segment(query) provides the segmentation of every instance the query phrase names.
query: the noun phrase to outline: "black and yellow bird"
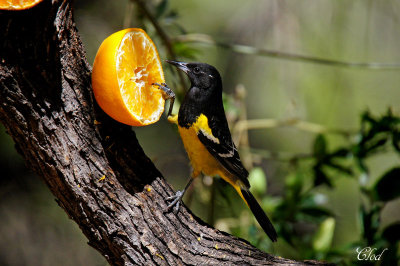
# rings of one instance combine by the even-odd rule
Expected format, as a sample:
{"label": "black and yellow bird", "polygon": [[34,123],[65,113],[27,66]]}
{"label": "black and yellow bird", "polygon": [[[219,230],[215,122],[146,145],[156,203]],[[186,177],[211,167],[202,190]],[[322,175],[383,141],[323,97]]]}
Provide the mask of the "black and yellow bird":
{"label": "black and yellow bird", "polygon": [[[168,208],[175,206],[179,209],[179,204],[184,193],[193,180],[202,173],[211,176],[219,176],[233,186],[252,211],[258,222],[265,232],[273,242],[277,241],[277,234],[271,222],[254,197],[249,190],[250,186],[248,179],[249,174],[241,162],[237,149],[232,140],[225,114],[223,106],[222,95],[222,81],[219,73],[213,66],[203,63],[189,63],[167,60],[167,62],[177,67],[189,77],[191,85],[180,107],[178,115],[170,116],[171,110],[171,105],[168,115],[168,120],[178,125],[179,132],[191,163],[193,169],[190,180],[183,191],[178,191],[176,195],[167,200],[173,200]],[[173,92],[164,84],[154,84],[159,86],[164,92],[165,98],[173,98]]]}

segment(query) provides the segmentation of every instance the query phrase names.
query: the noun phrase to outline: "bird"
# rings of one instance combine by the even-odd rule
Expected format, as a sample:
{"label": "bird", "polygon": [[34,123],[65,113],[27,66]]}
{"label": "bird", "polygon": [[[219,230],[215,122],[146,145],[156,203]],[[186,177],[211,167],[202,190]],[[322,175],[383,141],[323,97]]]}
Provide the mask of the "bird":
{"label": "bird", "polygon": [[277,234],[275,229],[270,220],[250,191],[250,184],[248,180],[249,173],[243,165],[240,159],[238,151],[232,139],[225,113],[222,98],[222,79],[217,69],[209,64],[196,62],[186,62],[166,60],[166,62],[173,65],[186,74],[190,81],[191,85],[184,98],[177,115],[171,115],[173,101],[175,96],[171,89],[164,83],[153,83],[161,89],[164,99],[171,99],[170,107],[167,116],[170,122],[176,124],[186,151],[190,160],[192,168],[192,172],[189,181],[183,190],[177,192],[174,196],[167,198],[168,201],[173,201],[168,205],[168,209],[175,207],[176,212],[179,208],[179,205],[185,192],[195,178],[202,173],[211,176],[219,176],[233,187],[248,206],[263,230],[273,242],[277,242]]}

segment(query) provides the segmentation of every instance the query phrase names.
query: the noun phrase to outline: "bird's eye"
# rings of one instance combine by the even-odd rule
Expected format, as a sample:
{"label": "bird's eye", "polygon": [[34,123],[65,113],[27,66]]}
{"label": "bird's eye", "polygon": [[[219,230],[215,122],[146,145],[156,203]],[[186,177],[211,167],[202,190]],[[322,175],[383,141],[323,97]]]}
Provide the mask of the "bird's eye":
{"label": "bird's eye", "polygon": [[201,73],[200,72],[200,68],[199,67],[195,67],[194,69],[194,73],[197,74]]}

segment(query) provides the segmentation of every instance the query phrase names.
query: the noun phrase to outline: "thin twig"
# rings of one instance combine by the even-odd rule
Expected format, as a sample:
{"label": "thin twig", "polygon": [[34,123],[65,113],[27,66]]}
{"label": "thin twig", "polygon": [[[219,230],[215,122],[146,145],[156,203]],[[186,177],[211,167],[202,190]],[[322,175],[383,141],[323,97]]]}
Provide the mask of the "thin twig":
{"label": "thin twig", "polygon": [[[250,143],[248,134],[248,130],[243,130],[237,135],[233,134],[234,141],[237,145],[241,147],[242,155],[242,161],[245,167],[250,169],[253,168],[254,161],[250,152],[249,153]],[[239,109],[238,121],[236,123],[240,121],[247,121],[247,110],[245,102],[246,94],[246,89],[244,85],[240,84],[235,87],[235,95],[234,99]]]}
{"label": "thin twig", "polygon": [[308,159],[313,158],[313,154],[299,153],[292,153],[276,152],[263,149],[250,148],[250,152],[259,156],[264,157],[262,158],[273,160],[287,162],[291,162],[303,159]]}
{"label": "thin twig", "polygon": [[123,23],[123,28],[128,28],[131,24],[133,8],[133,2],[128,2],[126,8]]}
{"label": "thin twig", "polygon": [[[160,25],[157,20],[149,10],[145,2],[141,0],[130,0],[134,2],[140,7],[144,14],[152,24],[156,30],[158,34],[164,43],[165,47],[167,48],[167,52],[170,59],[173,60],[177,60],[177,57],[173,49],[172,43],[170,38],[169,37]],[[182,72],[176,69],[175,71],[177,72],[182,88],[183,89],[185,88],[186,84],[185,85],[185,80],[183,75]]]}
{"label": "thin twig", "polygon": [[294,54],[272,50],[258,48],[246,45],[232,44],[221,42],[214,40],[211,36],[204,34],[188,34],[186,35],[182,35],[174,38],[175,41],[186,42],[191,42],[217,46],[229,49],[237,53],[253,55],[257,55],[276,58],[294,61],[298,61],[308,63],[312,63],[333,66],[349,68],[354,68],[374,70],[400,70],[400,63],[357,62],[349,62],[337,60],[327,59],[309,56]]}
{"label": "thin twig", "polygon": [[352,131],[348,131],[337,129],[330,129],[318,124],[308,122],[293,118],[293,119],[284,120],[268,119],[259,119],[245,120],[241,120],[236,123],[233,128],[233,135],[237,137],[235,138],[240,140],[243,132],[252,129],[264,129],[268,128],[289,127],[294,127],[300,130],[318,134],[322,133],[326,133],[337,134],[347,137],[354,133]]}

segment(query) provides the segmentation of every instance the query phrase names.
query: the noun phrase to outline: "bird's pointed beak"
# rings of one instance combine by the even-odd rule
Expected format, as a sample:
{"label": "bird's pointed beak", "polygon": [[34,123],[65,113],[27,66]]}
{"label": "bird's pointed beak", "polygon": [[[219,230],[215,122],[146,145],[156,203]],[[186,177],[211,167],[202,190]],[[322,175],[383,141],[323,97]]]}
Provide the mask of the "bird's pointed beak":
{"label": "bird's pointed beak", "polygon": [[181,70],[187,74],[190,70],[187,66],[188,63],[183,62],[179,61],[165,60],[166,62],[175,66],[179,69]]}

